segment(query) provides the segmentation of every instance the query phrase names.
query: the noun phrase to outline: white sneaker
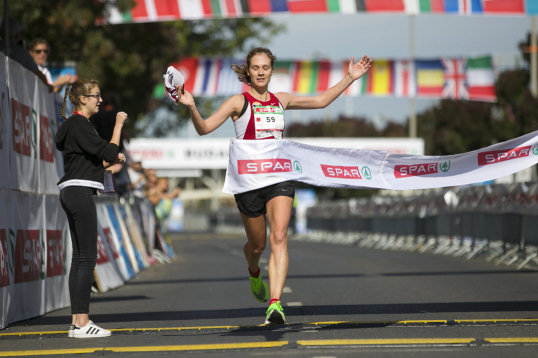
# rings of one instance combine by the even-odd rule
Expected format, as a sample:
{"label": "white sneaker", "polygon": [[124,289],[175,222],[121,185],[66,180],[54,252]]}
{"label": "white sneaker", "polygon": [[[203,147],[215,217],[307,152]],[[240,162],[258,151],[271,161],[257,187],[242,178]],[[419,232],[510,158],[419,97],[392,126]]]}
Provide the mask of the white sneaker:
{"label": "white sneaker", "polygon": [[96,325],[90,320],[86,325],[82,327],[74,326],[72,336],[74,338],[95,338],[106,337],[111,336],[111,332]]}

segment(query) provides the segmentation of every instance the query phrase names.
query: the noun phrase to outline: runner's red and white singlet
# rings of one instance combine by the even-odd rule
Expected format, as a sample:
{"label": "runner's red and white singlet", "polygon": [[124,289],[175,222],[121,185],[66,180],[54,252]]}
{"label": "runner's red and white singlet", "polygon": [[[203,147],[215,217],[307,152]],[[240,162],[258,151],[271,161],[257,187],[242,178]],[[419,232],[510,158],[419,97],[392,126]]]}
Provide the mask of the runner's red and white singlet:
{"label": "runner's red and white singlet", "polygon": [[236,139],[282,139],[284,128],[284,110],[276,96],[272,93],[268,92],[270,96],[270,100],[265,102],[257,100],[247,92],[243,93],[248,103],[245,110],[234,123],[236,135]]}

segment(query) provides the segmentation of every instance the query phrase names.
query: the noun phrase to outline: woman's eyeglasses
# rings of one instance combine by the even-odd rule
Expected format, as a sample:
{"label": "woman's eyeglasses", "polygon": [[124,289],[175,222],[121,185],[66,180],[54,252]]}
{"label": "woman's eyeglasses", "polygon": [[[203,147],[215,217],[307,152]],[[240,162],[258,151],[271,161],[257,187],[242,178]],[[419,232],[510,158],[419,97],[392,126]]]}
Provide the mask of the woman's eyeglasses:
{"label": "woman's eyeglasses", "polygon": [[41,54],[43,51],[46,55],[47,53],[48,55],[49,51],[48,49],[37,49],[32,51],[38,54]]}
{"label": "woman's eyeglasses", "polygon": [[95,98],[99,100],[101,98],[101,94],[99,93],[95,94],[88,94],[83,96],[87,97],[91,97]]}

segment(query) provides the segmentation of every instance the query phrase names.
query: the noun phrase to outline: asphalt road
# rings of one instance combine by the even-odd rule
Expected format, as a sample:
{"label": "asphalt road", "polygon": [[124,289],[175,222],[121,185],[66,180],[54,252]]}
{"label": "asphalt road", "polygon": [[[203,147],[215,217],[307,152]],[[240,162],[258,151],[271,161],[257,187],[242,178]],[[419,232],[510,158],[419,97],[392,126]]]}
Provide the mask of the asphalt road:
{"label": "asphalt road", "polygon": [[[479,258],[474,260],[426,253],[367,249],[351,245],[320,243],[307,240],[289,240],[290,270],[282,300],[288,323],[278,327],[263,326],[266,305],[256,301],[250,294],[246,263],[242,253],[244,238],[240,235],[207,234],[172,235],[172,243],[177,256],[172,263],[155,265],[140,273],[123,287],[92,297],[91,318],[98,324],[113,331],[111,338],[81,340],[69,339],[66,332],[70,318],[69,308],[49,313],[42,317],[12,324],[0,332],[0,356],[55,356],[166,357],[181,356],[204,357],[473,357],[538,357],[538,271],[528,270],[519,271],[512,267],[497,265]],[[262,275],[267,276],[268,249],[262,258]]]}

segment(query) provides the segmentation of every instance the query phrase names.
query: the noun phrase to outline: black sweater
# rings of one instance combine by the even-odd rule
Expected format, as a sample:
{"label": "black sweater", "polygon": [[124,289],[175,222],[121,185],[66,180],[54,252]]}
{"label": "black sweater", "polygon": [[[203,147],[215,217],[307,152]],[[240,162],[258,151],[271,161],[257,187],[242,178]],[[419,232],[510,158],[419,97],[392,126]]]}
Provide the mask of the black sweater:
{"label": "black sweater", "polygon": [[88,186],[96,188],[102,188],[104,173],[103,160],[107,162],[112,162],[116,159],[119,152],[118,146],[105,140],[99,136],[95,129],[87,118],[79,114],[74,114],[62,123],[55,136],[56,148],[63,152],[64,170],[64,175],[58,183],[58,185],[70,180],[83,180],[85,184],[79,184],[82,186]]}

